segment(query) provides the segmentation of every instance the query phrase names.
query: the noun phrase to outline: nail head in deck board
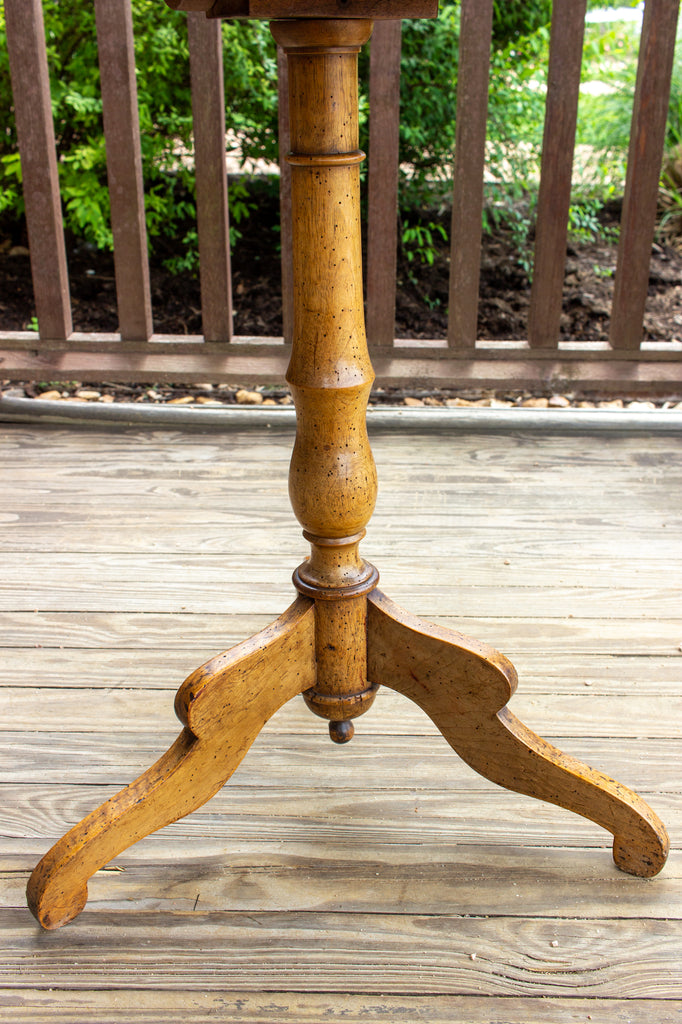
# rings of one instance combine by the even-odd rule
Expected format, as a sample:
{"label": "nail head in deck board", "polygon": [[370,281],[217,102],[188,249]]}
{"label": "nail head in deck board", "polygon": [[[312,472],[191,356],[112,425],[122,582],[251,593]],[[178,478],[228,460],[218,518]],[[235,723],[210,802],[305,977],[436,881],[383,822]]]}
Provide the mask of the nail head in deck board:
{"label": "nail head in deck board", "polygon": [[42,5],[41,0],[5,0],[5,14],[16,123],[20,146],[24,196],[36,309],[41,339],[66,339],[72,332],[71,308],[58,176]]}
{"label": "nail head in deck board", "polygon": [[122,341],[148,341],[153,333],[140,137],[132,14],[129,0],[96,0],[95,5],[104,126],[107,154],[107,168],[114,247],[114,256],[119,325]]}
{"label": "nail head in deck board", "polygon": [[641,345],[649,276],[649,268],[655,227],[659,183],[665,135],[679,7],[679,0],[647,0],[644,10],[630,140],[610,329],[610,343],[615,350],[637,350]]}
{"label": "nail head in deck board", "polygon": [[451,239],[451,263],[449,289],[448,345],[453,349],[473,350],[476,342],[481,250],[483,201],[483,177],[484,173],[493,6],[492,0],[462,0],[459,66]]}
{"label": "nail head in deck board", "polygon": [[528,327],[530,348],[557,346],[559,338],[568,224],[571,195],[572,171],[580,85],[585,17],[587,0],[555,0],[552,10],[551,36],[541,174],[538,202],[534,267]]}
{"label": "nail head in deck board", "polygon": [[206,342],[231,342],[233,330],[227,170],[225,148],[225,109],[221,26],[208,21],[199,14],[189,14],[188,24],[195,159],[195,168],[203,333]]}

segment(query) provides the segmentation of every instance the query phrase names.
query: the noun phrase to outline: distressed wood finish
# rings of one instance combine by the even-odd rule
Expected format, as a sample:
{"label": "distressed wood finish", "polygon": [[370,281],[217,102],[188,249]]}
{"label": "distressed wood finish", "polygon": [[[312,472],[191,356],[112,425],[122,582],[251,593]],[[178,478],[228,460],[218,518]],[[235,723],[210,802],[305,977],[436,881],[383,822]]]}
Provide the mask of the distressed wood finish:
{"label": "distressed wood finish", "polygon": [[273,34],[288,57],[289,108],[294,300],[294,333],[291,360],[287,374],[297,412],[297,431],[290,469],[289,491],[293,509],[311,545],[311,558],[294,573],[299,591],[317,599],[317,682],[306,698],[309,708],[330,721],[330,735],[336,742],[347,742],[354,732],[348,721],[368,708],[375,696],[366,679],[365,621],[367,604],[361,596],[376,583],[377,572],[359,557],[358,546],[376,502],[376,471],[365,424],[365,411],[373,379],[364,326],[360,235],[359,128],[357,89],[357,53],[370,36],[371,22],[359,21],[273,22]]}
{"label": "distressed wood finish", "polygon": [[669,852],[669,840],[662,822],[639,796],[619,783],[568,756],[534,734],[505,707],[516,689],[517,676],[510,662],[491,648],[471,639],[419,621],[376,592],[370,596],[368,636],[368,677],[375,683],[387,685],[413,700],[427,713],[456,752],[480,774],[502,786],[565,807],[598,823],[614,834],[613,856],[618,868],[641,877],[652,877],[661,871]]}
{"label": "distressed wood finish", "polygon": [[136,80],[132,12],[129,0],[96,0],[95,6],[104,125],[107,153],[107,167],[113,238],[119,329],[123,341],[149,340],[153,332],[140,136]]}
{"label": "distressed wood finish", "polygon": [[168,752],[135,782],[87,816],[58,842],[37,865],[30,878],[27,891],[29,907],[45,929],[61,928],[81,912],[87,900],[87,880],[121,851],[156,830],[201,806],[220,788],[236,768],[269,717],[290,698],[310,687],[314,679],[314,620],[312,603],[301,596],[274,624],[241,645],[209,661],[188,678],[176,695],[176,713],[186,727]]}
{"label": "distressed wood finish", "polygon": [[538,205],[533,277],[528,327],[530,348],[558,347],[571,191],[573,158],[580,86],[586,0],[555,0],[553,6],[541,175]]}
{"label": "distressed wood finish", "polygon": [[542,741],[505,708],[516,687],[516,674],[510,662],[491,647],[411,617],[375,590],[379,574],[358,552],[377,497],[376,472],[364,417],[373,376],[364,329],[359,205],[359,179],[357,54],[370,35],[371,21],[296,19],[272,22],[272,32],[288,61],[294,305],[292,354],[287,376],[296,404],[297,430],[288,478],[291,502],[312,553],[293,575],[300,597],[271,627],[195,671],[177,692],[175,708],[185,729],[171,749],[137,781],[86,817],[52,848],[35,869],[28,884],[28,904],[44,928],[57,928],[74,918],[86,906],[88,877],[140,838],[200,807],[230,776],[271,715],[294,695],[303,693],[308,707],[329,722],[331,739],[344,744],[353,736],[352,720],[370,707],[382,683],[408,697],[428,714],[453,748],[484,777],[504,786],[579,813],[613,832],[615,864],[631,874],[649,877],[662,870],[669,844],[663,824],[638,795]]}
{"label": "distressed wood finish", "polygon": [[232,297],[227,173],[225,147],[225,107],[223,75],[222,35],[219,23],[208,22],[199,14],[189,14],[188,19],[188,33],[190,60],[194,138],[198,241],[199,249],[203,335],[206,342],[230,342],[232,337]]}
{"label": "distressed wood finish", "polygon": [[[90,1016],[102,1024],[120,1024],[122,1013],[130,1024],[176,1024],[179,1014],[200,1024],[208,1024],[219,1015],[229,1015],[230,1024],[272,1024],[272,1006],[277,1008],[278,1024],[317,1024],[326,1016],[342,1013],[344,1024],[366,1024],[374,1018],[425,1020],[433,1024],[452,1024],[453,1019],[471,1024],[489,1024],[500,1013],[499,1000],[493,997],[470,995],[442,995],[324,994],[275,991],[267,985],[267,992],[259,994],[243,991],[200,992],[185,988],[168,991],[117,991],[113,1007],[110,992],[61,991],[58,1006],[48,991],[31,992],[31,1007],[26,1006],[25,989],[9,989],[6,994],[17,1024],[71,1024],[74,1019]],[[595,1006],[589,998],[555,998],[549,995],[540,999],[518,996],[504,998],[504,1024],[569,1024],[588,1019]],[[679,1000],[637,999],[609,999],[608,1008],[615,1020],[621,1019],[631,1024],[677,1024],[682,1004]]]}
{"label": "distressed wood finish", "polygon": [[12,81],[17,132],[20,145],[24,195],[36,308],[41,339],[65,340],[73,330],[53,124],[42,5],[41,0],[5,0],[5,12],[8,50]]}
{"label": "distressed wood finish", "polygon": [[[290,471],[290,496],[296,517],[311,536],[338,543],[365,529],[376,502],[376,473],[365,426],[365,412],[373,378],[364,329],[360,236],[359,165],[364,155],[358,150],[357,53],[370,34],[370,22],[273,22],[274,37],[289,55],[289,81],[293,224],[294,340],[287,376],[297,409],[297,434]],[[344,585],[352,583],[353,567]],[[322,586],[336,586],[325,579]]]}

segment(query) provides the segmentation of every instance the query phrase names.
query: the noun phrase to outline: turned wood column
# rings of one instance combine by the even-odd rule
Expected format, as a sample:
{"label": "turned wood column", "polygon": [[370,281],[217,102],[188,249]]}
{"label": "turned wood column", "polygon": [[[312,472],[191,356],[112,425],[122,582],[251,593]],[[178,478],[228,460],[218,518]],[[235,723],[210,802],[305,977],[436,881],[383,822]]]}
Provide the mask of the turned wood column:
{"label": "turned wood column", "polygon": [[[289,76],[292,193],[294,302],[292,355],[287,375],[297,411],[297,431],[290,469],[289,488],[293,509],[311,546],[311,556],[293,575],[298,591],[316,600],[318,681],[305,698],[312,710],[338,724],[365,711],[376,692],[366,681],[366,594],[377,584],[378,572],[361,558],[358,548],[376,501],[376,473],[365,424],[367,402],[374,376],[367,349],[363,308],[359,170],[364,155],[359,149],[357,70],[357,53],[372,33],[370,20],[322,20],[274,21],[271,26],[274,37],[287,53]],[[349,740],[353,727],[330,726],[333,740]]]}

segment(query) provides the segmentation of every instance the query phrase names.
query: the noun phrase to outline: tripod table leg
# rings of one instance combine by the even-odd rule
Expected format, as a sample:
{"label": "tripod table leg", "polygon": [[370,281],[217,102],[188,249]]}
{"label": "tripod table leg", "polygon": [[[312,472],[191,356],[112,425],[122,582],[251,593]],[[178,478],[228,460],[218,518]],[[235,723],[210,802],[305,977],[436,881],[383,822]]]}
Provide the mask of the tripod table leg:
{"label": "tripod table leg", "polygon": [[368,622],[368,679],[406,695],[424,710],[456,752],[480,774],[503,787],[565,807],[601,825],[614,835],[613,854],[616,865],[624,871],[649,878],[662,870],[670,845],[664,825],[650,807],[632,790],[553,747],[521,723],[505,706],[516,687],[516,672],[508,660],[489,646],[413,617],[376,590],[369,597]]}
{"label": "tripod table leg", "polygon": [[291,698],[311,687],[315,681],[314,604],[307,598],[300,596],[284,614],[259,634],[206,663],[187,679],[176,695],[176,713],[186,727],[171,748],[159,760],[128,787],[102,804],[60,839],[35,868],[28,883],[27,895],[30,909],[44,928],[55,929],[71,921],[87,904],[87,880],[114,857],[145,836],[197,809],[216,793],[235,770],[267,720]]}

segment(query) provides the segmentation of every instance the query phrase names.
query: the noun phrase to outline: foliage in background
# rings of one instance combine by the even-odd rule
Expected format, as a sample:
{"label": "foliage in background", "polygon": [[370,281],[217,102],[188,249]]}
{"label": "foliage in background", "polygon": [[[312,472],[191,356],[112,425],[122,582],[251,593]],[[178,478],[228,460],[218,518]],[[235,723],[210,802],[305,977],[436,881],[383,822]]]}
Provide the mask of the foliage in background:
{"label": "foliage in background", "polygon": [[[151,248],[178,272],[192,270],[196,261],[196,235],[191,154],[191,110],[186,19],[155,0],[132,0],[148,228]],[[486,228],[506,227],[516,239],[525,268],[532,236],[543,128],[551,0],[529,0],[523,4],[495,0],[486,185]],[[442,232],[432,227],[443,218],[449,199],[454,151],[460,4],[451,0],[442,0],[439,19],[404,21],[401,90],[401,218],[411,226],[402,244],[420,260],[428,259],[430,237],[435,246]],[[43,0],[65,222],[72,234],[101,249],[112,245],[93,5],[73,0]],[[606,25],[587,27],[583,79],[599,79],[606,93],[581,96],[573,227],[584,235],[599,226],[599,205],[622,186],[636,70],[636,39],[633,27]],[[224,22],[226,122],[244,157],[277,161],[277,75],[275,47],[265,22]],[[16,224],[22,215],[21,172],[13,123],[7,118],[0,136],[0,213],[5,225]],[[668,131],[670,148],[682,142],[682,55],[678,46]],[[231,182],[231,221],[236,234],[258,199],[246,181]],[[11,95],[4,34],[4,15],[0,9],[0,103],[9,111]],[[367,147],[367,53],[361,59],[361,133]],[[415,213],[423,209],[424,227],[415,233]],[[610,6],[609,0],[589,0],[589,8]]]}
{"label": "foliage in background", "polygon": [[[178,236],[192,243],[190,224],[195,217],[193,172],[187,154],[191,148],[191,103],[186,16],[173,12],[156,0],[132,0],[147,227],[152,247],[164,253]],[[67,230],[98,248],[109,248],[112,242],[106,172],[106,154],[103,132],[94,7],[76,0],[47,0],[43,3],[60,182]],[[228,123],[239,136],[244,156],[271,157],[276,153],[276,49],[266,25],[257,21],[238,25],[225,22],[223,32],[231,59],[225,61],[225,89]],[[8,118],[0,138],[0,214],[22,215],[21,174],[14,122]],[[0,102],[5,110],[11,109],[11,91],[5,39],[4,13],[0,12]],[[232,222],[238,225],[243,208],[234,203]],[[244,202],[243,194],[234,199]]]}

